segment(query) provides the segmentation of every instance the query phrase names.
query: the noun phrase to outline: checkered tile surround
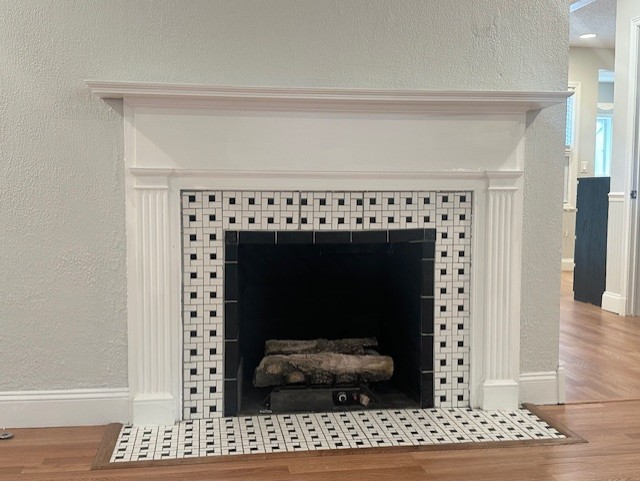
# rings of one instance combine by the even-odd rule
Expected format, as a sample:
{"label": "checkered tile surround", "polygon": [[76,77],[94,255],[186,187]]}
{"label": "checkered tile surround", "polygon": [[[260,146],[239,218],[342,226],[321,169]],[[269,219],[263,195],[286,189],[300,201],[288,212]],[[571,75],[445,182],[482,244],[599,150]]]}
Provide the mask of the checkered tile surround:
{"label": "checkered tile surround", "polygon": [[399,192],[205,191],[182,191],[183,260],[183,302],[184,366],[183,415],[184,420],[222,417],[223,410],[224,361],[223,354],[223,306],[224,230],[359,230],[433,228],[437,230],[434,293],[434,406],[444,408],[469,406],[469,313],[471,225],[471,192]]}
{"label": "checkered tile surround", "polygon": [[184,421],[174,426],[137,427],[123,426],[111,458],[111,462],[176,459],[194,457],[262,453],[398,446],[418,446],[483,442],[565,438],[565,436],[525,409],[509,412],[488,412],[466,408],[414,409],[364,411],[218,418],[204,420]]}

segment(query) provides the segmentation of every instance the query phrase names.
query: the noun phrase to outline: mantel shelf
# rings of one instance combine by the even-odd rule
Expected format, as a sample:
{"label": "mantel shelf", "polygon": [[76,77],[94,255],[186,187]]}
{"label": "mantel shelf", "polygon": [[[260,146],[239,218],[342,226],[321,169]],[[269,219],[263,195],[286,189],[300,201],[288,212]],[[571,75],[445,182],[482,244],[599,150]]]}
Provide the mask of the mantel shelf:
{"label": "mantel shelf", "polygon": [[223,108],[228,109],[326,111],[362,111],[387,113],[426,113],[431,112],[454,113],[487,113],[524,112],[541,109],[563,103],[571,93],[567,91],[462,91],[427,90],[336,89],[265,87],[237,87],[185,84],[168,84],[90,80],[85,82],[93,93],[103,99],[124,99],[132,105]]}

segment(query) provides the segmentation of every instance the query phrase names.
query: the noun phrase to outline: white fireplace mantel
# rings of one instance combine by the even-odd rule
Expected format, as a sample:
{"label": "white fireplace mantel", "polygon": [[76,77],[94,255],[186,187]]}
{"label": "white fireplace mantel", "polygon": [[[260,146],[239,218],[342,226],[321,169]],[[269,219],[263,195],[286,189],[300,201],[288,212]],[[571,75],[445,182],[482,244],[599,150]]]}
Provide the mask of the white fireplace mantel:
{"label": "white fireplace mantel", "polygon": [[514,409],[518,403],[522,212],[522,177],[524,166],[526,112],[564,103],[568,92],[474,92],[225,87],[97,81],[86,81],[92,92],[101,98],[121,98],[124,102],[128,300],[129,381],[131,397],[131,420],[137,424],[170,424],[181,418],[181,379],[182,373],[180,191],[185,189],[232,190],[392,190],[473,191],[470,385],[472,406],[490,409]]}

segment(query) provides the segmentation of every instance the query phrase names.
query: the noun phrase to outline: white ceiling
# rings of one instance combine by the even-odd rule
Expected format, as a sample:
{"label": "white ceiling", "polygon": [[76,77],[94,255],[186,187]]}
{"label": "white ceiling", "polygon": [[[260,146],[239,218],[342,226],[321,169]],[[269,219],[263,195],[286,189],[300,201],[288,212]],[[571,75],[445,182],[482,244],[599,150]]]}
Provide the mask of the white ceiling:
{"label": "white ceiling", "polygon": [[[572,7],[577,9],[570,14],[570,46],[580,47],[601,48],[614,48],[615,40],[615,32],[616,0],[571,0]],[[597,33],[598,37],[591,39],[580,39],[578,36],[584,33]]]}

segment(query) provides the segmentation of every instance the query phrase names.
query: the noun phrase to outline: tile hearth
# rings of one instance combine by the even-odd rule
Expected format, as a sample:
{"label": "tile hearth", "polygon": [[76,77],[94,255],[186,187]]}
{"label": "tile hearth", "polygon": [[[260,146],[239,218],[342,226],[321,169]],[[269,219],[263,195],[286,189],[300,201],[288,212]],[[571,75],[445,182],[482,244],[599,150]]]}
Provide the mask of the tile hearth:
{"label": "tile hearth", "polygon": [[418,446],[551,439],[563,439],[567,437],[526,409],[507,412],[459,408],[435,409],[400,409],[233,417],[186,421],[170,426],[123,426],[109,462],[116,463],[133,461],[178,459],[185,458],[264,453],[310,451],[336,449],[402,446]]}

